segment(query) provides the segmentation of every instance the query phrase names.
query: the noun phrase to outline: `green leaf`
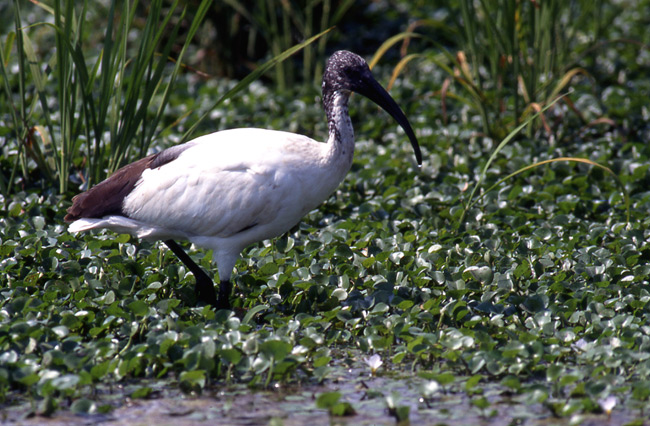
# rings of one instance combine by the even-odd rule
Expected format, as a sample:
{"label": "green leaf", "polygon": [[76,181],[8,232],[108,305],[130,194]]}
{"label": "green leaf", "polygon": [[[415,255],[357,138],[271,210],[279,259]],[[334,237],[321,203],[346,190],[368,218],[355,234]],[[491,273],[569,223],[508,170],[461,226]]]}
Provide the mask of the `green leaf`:
{"label": "green leaf", "polygon": [[346,402],[341,402],[343,403],[338,403],[333,406],[329,409],[330,414],[334,416],[351,416],[356,415],[356,411],[350,403]]}
{"label": "green leaf", "polygon": [[327,356],[324,356],[314,359],[313,364],[313,366],[316,368],[324,366],[328,364],[332,359],[331,357]]}
{"label": "green leaf", "polygon": [[444,386],[453,383],[455,380],[455,375],[451,373],[441,373],[443,374],[438,374],[433,377],[433,380],[437,381],[441,386]]}
{"label": "green leaf", "polygon": [[144,399],[148,398],[151,394],[153,390],[149,387],[140,387],[131,393],[131,398],[136,399]]}
{"label": "green leaf", "polygon": [[292,344],[279,340],[268,340],[260,344],[259,349],[260,351],[269,357],[272,357],[276,360],[282,360],[290,353],[293,348]]}
{"label": "green leaf", "polygon": [[547,380],[550,382],[554,382],[558,380],[564,371],[564,367],[560,365],[554,364],[550,364],[552,365],[549,365],[546,371]]}
{"label": "green leaf", "polygon": [[233,348],[234,349],[224,349],[217,351],[218,355],[225,361],[229,364],[233,365],[237,365],[241,361],[242,357],[242,353],[238,350]]}
{"label": "green leaf", "polygon": [[201,388],[205,387],[206,381],[206,375],[204,370],[195,370],[191,371],[183,371],[180,375],[180,382],[182,383],[184,382],[189,384],[192,386],[197,386]]}
{"label": "green leaf", "polygon": [[468,390],[472,389],[477,386],[479,382],[484,378],[482,377],[484,376],[476,374],[478,375],[474,375],[467,380],[465,384],[465,388]]}
{"label": "green leaf", "polygon": [[408,406],[396,406],[393,412],[394,416],[398,423],[399,422],[404,422],[408,421],[410,413],[410,407]]}
{"label": "green leaf", "polygon": [[480,397],[471,400],[471,404],[483,410],[487,409],[490,405],[489,401],[484,397]]}
{"label": "green leaf", "polygon": [[260,268],[259,269],[259,274],[265,276],[273,275],[279,272],[279,268],[277,264],[272,262],[270,262],[265,264]]}
{"label": "green leaf", "polygon": [[127,305],[128,309],[136,315],[139,316],[144,316],[148,314],[149,310],[149,308],[147,304],[141,300],[135,300]]}
{"label": "green leaf", "polygon": [[81,398],[74,401],[71,406],[70,409],[73,413],[78,414],[91,414],[95,412],[97,407],[95,402],[85,398]]}
{"label": "green leaf", "polygon": [[316,399],[316,407],[323,409],[328,409],[333,406],[337,404],[341,397],[341,393],[336,391],[332,392],[327,392],[319,394]]}
{"label": "green leaf", "polygon": [[40,416],[49,417],[57,410],[58,406],[56,399],[50,396],[48,396],[39,402],[37,412]]}
{"label": "green leaf", "polygon": [[91,375],[96,379],[101,379],[107,374],[110,363],[111,365],[111,360],[107,360],[93,366],[90,371]]}
{"label": "green leaf", "polygon": [[270,308],[266,305],[256,305],[247,312],[242,321],[242,324],[246,325],[250,324],[251,321],[254,316],[259,313]]}
{"label": "green leaf", "polygon": [[635,399],[641,401],[647,401],[650,397],[650,381],[641,381],[633,385],[632,396]]}

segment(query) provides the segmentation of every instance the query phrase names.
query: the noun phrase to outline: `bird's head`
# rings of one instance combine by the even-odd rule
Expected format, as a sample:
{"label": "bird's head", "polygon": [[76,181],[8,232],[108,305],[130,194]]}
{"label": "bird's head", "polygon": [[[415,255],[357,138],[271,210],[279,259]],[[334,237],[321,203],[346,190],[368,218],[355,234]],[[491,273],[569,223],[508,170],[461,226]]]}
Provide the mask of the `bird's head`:
{"label": "bird's head", "polygon": [[323,99],[326,110],[336,92],[356,92],[370,99],[390,114],[404,130],[409,138],[414,150],[418,165],[422,165],[422,156],[419,144],[408,120],[401,109],[388,93],[376,80],[372,74],[366,61],[358,55],[348,51],[336,51],[328,60],[322,81]]}

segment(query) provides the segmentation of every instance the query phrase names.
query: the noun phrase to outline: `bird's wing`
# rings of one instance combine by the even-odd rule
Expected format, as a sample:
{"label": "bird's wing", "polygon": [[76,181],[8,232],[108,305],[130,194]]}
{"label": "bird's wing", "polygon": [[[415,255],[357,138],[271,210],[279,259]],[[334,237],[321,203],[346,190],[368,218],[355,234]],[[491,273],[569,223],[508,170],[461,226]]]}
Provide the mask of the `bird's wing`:
{"label": "bird's wing", "polygon": [[83,218],[100,218],[112,215],[121,215],[124,198],[131,192],[140,179],[144,171],[150,168],[156,168],[176,159],[184,151],[192,147],[194,143],[190,142],[164,150],[157,154],[153,154],[120,168],[108,178],[88,190],[73,197],[73,203],[67,210],[67,214],[64,219],[67,223]]}
{"label": "bird's wing", "polygon": [[144,170],[141,178],[131,193],[124,199],[123,210],[127,216],[136,220],[191,235],[210,236],[225,238],[252,228],[278,222],[278,233],[283,232],[297,222],[306,209],[314,206],[302,206],[304,194],[308,189],[309,158],[315,157],[305,150],[318,149],[318,143],[299,135],[255,129],[241,129],[237,131],[219,132],[197,141],[193,147],[182,152],[177,158],[159,167]]}

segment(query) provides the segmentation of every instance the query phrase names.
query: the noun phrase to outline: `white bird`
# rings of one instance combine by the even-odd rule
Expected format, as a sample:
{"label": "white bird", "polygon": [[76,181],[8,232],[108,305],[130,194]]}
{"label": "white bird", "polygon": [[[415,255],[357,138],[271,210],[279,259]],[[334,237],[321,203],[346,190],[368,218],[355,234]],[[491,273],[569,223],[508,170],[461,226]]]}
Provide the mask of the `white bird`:
{"label": "white bird", "polygon": [[[253,243],[281,235],[296,225],[303,216],[323,202],[336,189],[351,167],[354,148],[353,128],[348,112],[348,102],[351,92],[356,92],[369,98],[389,113],[404,129],[413,147],[419,165],[422,161],[418,141],[404,113],[372,75],[366,62],[357,54],[339,50],[329,58],[323,77],[322,88],[323,103],[328,122],[329,136],[327,143],[317,142],[305,136],[279,131],[250,128],[226,130],[206,135],[146,157],[123,167],[101,183],[74,197],[64,221],[71,222],[69,232],[77,232],[105,228],[121,233],[128,233],[147,240],[162,240],[195,275],[197,299],[218,308],[229,308],[230,282],[232,271],[242,250]],[[217,298],[212,280],[183,250],[174,240],[188,240],[197,246],[212,250],[221,281]]]}

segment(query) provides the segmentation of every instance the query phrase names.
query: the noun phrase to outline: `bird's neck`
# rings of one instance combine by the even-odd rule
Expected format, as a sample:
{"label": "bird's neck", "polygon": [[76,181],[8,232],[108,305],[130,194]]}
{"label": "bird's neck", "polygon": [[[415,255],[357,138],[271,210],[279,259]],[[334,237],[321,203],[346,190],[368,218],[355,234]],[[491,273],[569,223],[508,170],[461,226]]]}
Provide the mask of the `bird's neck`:
{"label": "bird's neck", "polygon": [[353,128],[348,111],[348,102],[350,95],[350,91],[337,91],[325,98],[324,105],[327,117],[329,134],[327,148],[331,162],[334,161],[344,168],[346,174],[351,164],[354,151],[354,135]]}

